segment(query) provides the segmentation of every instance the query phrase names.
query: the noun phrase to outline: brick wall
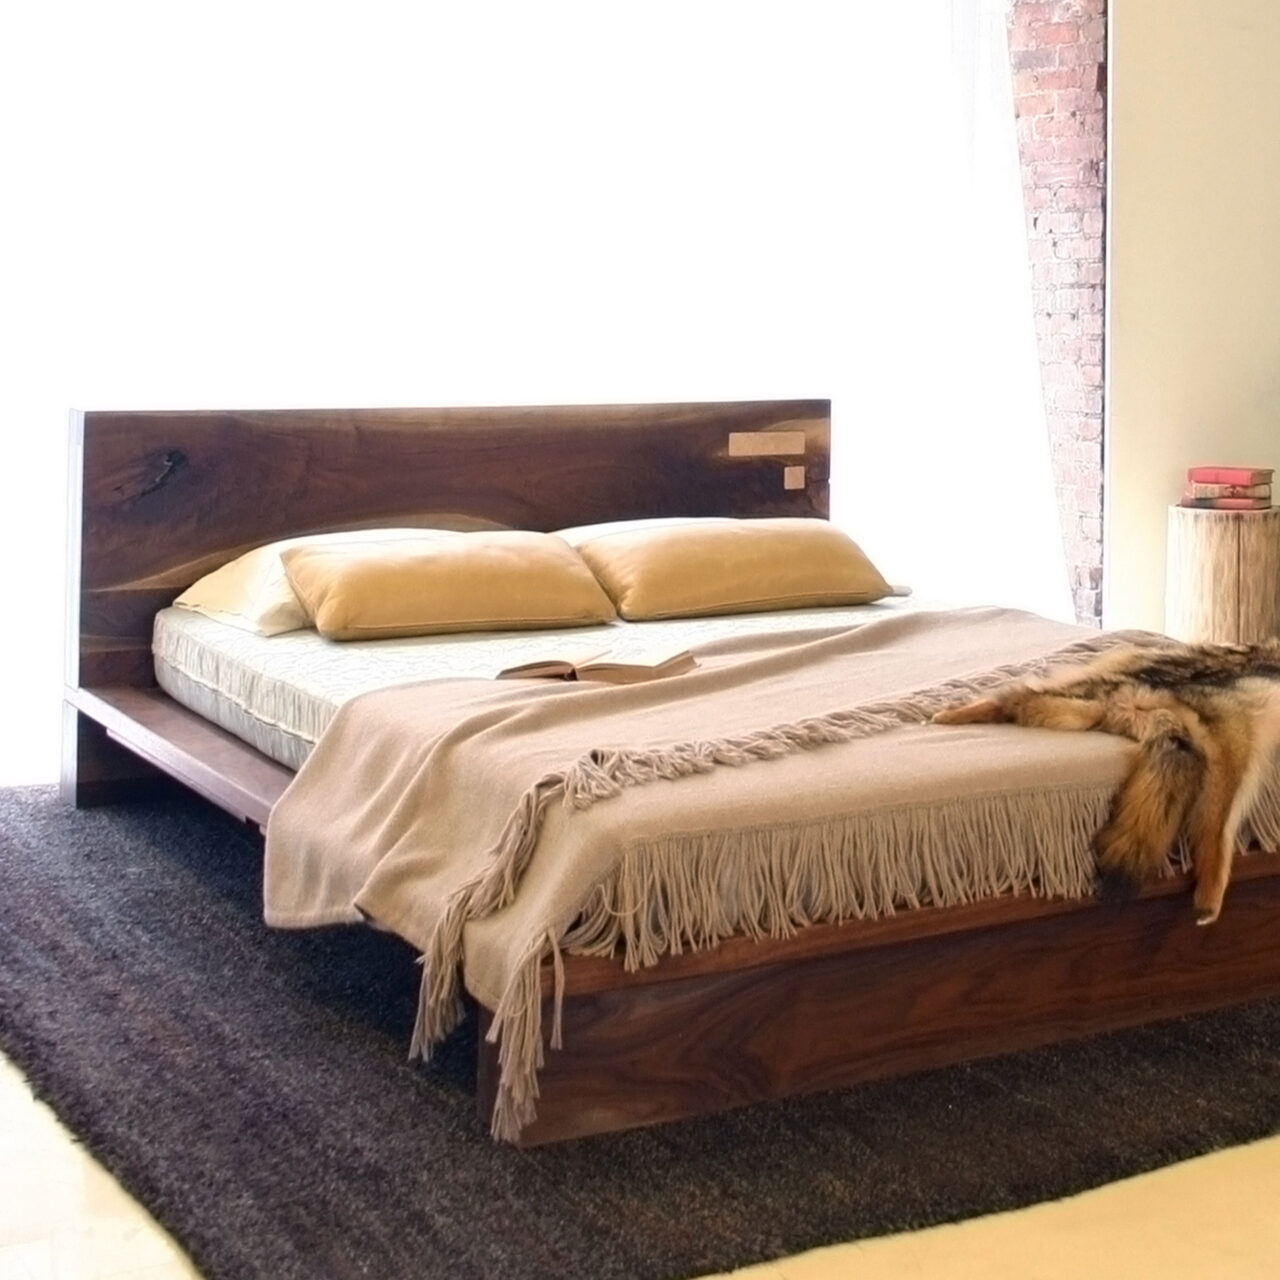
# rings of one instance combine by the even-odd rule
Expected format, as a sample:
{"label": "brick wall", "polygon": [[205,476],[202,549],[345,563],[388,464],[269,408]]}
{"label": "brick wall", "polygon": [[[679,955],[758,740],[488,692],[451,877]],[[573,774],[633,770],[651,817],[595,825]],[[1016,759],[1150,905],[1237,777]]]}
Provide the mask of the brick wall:
{"label": "brick wall", "polygon": [[1009,17],[1009,37],[1037,335],[1059,512],[1077,619],[1096,624],[1100,621],[1102,586],[1101,515],[1102,485],[1105,121],[1105,0],[1013,0]]}

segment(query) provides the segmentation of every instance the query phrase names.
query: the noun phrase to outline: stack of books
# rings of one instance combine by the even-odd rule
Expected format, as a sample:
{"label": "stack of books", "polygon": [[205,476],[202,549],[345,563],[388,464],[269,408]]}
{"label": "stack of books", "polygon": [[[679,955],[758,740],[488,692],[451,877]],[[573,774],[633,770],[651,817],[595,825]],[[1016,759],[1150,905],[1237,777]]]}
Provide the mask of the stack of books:
{"label": "stack of books", "polygon": [[1235,510],[1266,509],[1272,507],[1272,488],[1273,468],[1232,467],[1226,466],[1195,466],[1188,469],[1186,484],[1180,505],[1188,507]]}

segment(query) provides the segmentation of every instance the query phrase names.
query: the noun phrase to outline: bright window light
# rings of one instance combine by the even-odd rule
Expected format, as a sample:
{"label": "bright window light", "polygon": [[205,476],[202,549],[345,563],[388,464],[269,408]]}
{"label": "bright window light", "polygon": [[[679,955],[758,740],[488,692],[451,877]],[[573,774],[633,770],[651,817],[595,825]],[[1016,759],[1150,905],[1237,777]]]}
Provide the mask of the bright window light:
{"label": "bright window light", "polygon": [[912,5],[645,0],[641,3],[138,3],[25,5],[8,18],[0,58],[6,232],[1,238],[3,492],[0,496],[10,609],[4,633],[9,727],[0,756],[0,782],[56,776],[61,675],[66,420],[68,409],[418,405],[827,397],[835,402],[833,513],[891,578],[932,599],[1020,604],[1069,619],[1032,330],[1001,2],[919,0]]}

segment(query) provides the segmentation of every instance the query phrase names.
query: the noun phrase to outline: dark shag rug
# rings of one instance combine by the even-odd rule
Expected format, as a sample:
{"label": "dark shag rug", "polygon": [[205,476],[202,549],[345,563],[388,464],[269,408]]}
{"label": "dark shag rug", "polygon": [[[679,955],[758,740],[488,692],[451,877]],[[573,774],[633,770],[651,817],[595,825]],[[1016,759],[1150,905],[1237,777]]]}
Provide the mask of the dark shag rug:
{"label": "dark shag rug", "polygon": [[1280,1002],[1269,1002],[1060,1047],[661,1128],[524,1152],[493,1144],[474,1113],[472,1069],[474,1026],[465,1026],[431,1065],[406,1061],[418,977],[413,955],[397,940],[357,928],[285,934],[260,923],[260,839],[196,800],[178,800],[79,812],[63,807],[50,787],[0,791],[0,1045],[87,1146],[168,1228],[210,1280],[589,1277],[593,1280],[692,1277],[835,1242],[963,1218],[1059,1196],[1276,1131],[1280,1124]]}

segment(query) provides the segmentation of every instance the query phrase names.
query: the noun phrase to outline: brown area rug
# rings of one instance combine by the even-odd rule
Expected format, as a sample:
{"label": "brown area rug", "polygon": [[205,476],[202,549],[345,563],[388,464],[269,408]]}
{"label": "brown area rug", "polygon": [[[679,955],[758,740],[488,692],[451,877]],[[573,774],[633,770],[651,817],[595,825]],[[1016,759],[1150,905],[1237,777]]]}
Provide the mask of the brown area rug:
{"label": "brown area rug", "polygon": [[1060,1047],[666,1127],[525,1152],[493,1144],[473,1111],[473,1025],[467,1024],[430,1066],[405,1060],[417,993],[415,959],[398,941],[360,929],[275,933],[260,923],[260,840],[195,799],[74,813],[47,787],[0,791],[0,1046],[94,1153],[171,1231],[210,1280],[444,1277],[633,1280],[698,1276],[831,1243],[1021,1206],[1275,1132],[1280,1128],[1280,1001]]}

